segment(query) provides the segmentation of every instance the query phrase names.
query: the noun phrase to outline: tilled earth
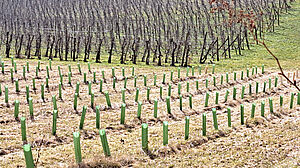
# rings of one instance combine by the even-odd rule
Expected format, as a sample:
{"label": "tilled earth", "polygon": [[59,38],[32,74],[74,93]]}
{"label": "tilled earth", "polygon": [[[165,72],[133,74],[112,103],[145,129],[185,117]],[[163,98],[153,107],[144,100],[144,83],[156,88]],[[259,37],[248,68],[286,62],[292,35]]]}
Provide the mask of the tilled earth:
{"label": "tilled earth", "polygon": [[[173,81],[169,80],[171,72],[169,68],[158,68],[136,67],[137,86],[140,90],[139,99],[143,104],[142,109],[141,119],[137,119],[137,104],[135,100],[136,90],[130,67],[126,66],[125,73],[128,78],[126,93],[126,112],[125,125],[120,125],[121,89],[124,85],[121,67],[115,67],[116,79],[116,89],[113,89],[111,68],[106,66],[92,65],[90,70],[96,73],[97,81],[92,83],[92,89],[95,94],[95,106],[100,106],[101,128],[106,130],[112,156],[108,158],[104,156],[99,135],[95,121],[96,116],[95,110],[91,108],[88,90],[88,85],[83,82],[83,72],[87,73],[88,81],[93,81],[93,74],[88,71],[88,66],[82,63],[82,74],[78,73],[77,64],[72,64],[72,85],[68,84],[68,65],[60,65],[63,75],[63,94],[62,99],[58,99],[58,89],[59,81],[58,68],[59,62],[54,62],[50,71],[49,88],[45,89],[45,102],[41,98],[41,84],[45,83],[47,62],[41,62],[41,69],[36,80],[36,90],[32,90],[32,78],[36,78],[35,69],[37,61],[29,61],[30,73],[26,73],[26,81],[22,76],[22,66],[27,64],[24,60],[17,60],[18,71],[13,76],[19,79],[20,93],[15,92],[15,85],[11,80],[10,74],[11,62],[5,60],[5,73],[0,75],[2,93],[0,100],[0,167],[25,167],[24,156],[22,146],[20,122],[14,118],[14,100],[20,100],[20,112],[19,117],[26,116],[27,138],[32,147],[33,155],[37,167],[76,167],[72,132],[80,131],[83,162],[82,167],[117,167],[121,166],[128,167],[132,166],[139,167],[182,167],[186,166],[193,167],[295,167],[299,166],[300,150],[300,107],[297,103],[297,90],[291,86],[275,72],[267,71],[263,74],[260,69],[252,75],[252,68],[248,78],[244,69],[244,78],[241,80],[241,72],[237,72],[237,80],[233,81],[233,72],[229,72],[229,83],[226,82],[225,73],[211,73],[211,65],[207,69],[202,67],[201,75],[196,67],[193,75],[190,67],[188,76],[186,76],[186,68],[181,68],[181,79],[177,75],[177,69],[173,69]],[[147,123],[149,127],[149,152],[144,152],[141,148],[141,123]],[[56,94],[58,105],[57,136],[51,135],[53,105],[51,96]],[[107,107],[104,94],[99,91],[99,81],[102,77],[101,70],[105,70],[105,81],[103,85],[103,91],[109,91],[112,104],[112,108]],[[30,118],[28,104],[26,100],[26,85],[30,86],[30,95],[33,99],[34,113],[34,119]],[[169,145],[163,146],[163,132],[162,121],[169,121]],[[73,109],[73,104],[76,82],[80,82],[80,95],[77,111]],[[167,113],[165,98],[168,93],[169,83],[172,87],[171,104],[171,114]],[[184,140],[185,116],[190,116],[190,135],[188,140]],[[83,105],[88,106],[83,130],[78,129]],[[207,137],[202,136],[202,113],[207,113]],[[219,131],[214,130],[211,110],[216,107]],[[245,105],[245,125],[241,125],[240,118],[240,103]],[[178,83],[182,86],[181,92],[183,99],[183,111],[179,109]],[[232,109],[232,128],[227,126],[227,107]],[[4,103],[4,85],[9,86],[9,104]],[[155,98],[158,98],[158,119],[153,116]],[[274,113],[270,114],[268,98],[273,97]],[[205,93],[210,92],[209,107],[204,107]],[[250,118],[252,103],[256,103],[255,118]],[[261,101],[265,101],[265,117],[261,117]],[[290,101],[291,93],[295,93],[294,105],[290,110]],[[244,99],[241,99],[241,87],[246,86]],[[147,86],[150,87],[150,102],[146,98]],[[233,100],[233,87],[237,88],[237,99]],[[284,98],[283,106],[279,107],[279,98],[280,94]],[[193,107],[189,108],[189,97],[190,93],[192,95]],[[218,105],[215,101],[216,91],[220,93]],[[263,82],[267,82],[267,90],[263,93]],[[229,90],[228,100],[224,103],[226,90]],[[157,74],[157,86],[154,86],[154,74]],[[209,79],[209,88],[205,87],[205,79]],[[275,77],[278,77],[278,87],[274,86]],[[147,75],[147,85],[144,87],[144,75]],[[163,86],[163,95],[160,99],[160,86]],[[213,86],[213,76],[216,76],[216,86]],[[197,79],[199,83],[199,90],[195,89]],[[162,83],[164,72],[166,76],[166,82]],[[256,94],[256,82],[260,84]],[[253,85],[249,94],[249,83]],[[221,84],[221,74],[225,78]],[[271,79],[271,87],[269,90],[269,79]],[[187,83],[189,83],[189,93],[187,91]],[[296,74],[295,78],[299,82]]]}

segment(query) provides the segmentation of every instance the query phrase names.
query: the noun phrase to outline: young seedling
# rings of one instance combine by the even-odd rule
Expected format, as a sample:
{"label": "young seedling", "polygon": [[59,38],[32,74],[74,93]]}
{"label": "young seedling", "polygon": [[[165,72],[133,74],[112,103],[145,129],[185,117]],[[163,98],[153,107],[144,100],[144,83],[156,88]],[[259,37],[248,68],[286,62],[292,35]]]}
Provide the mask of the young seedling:
{"label": "young seedling", "polygon": [[213,117],[213,121],[215,130],[218,130],[218,125],[217,118],[216,109],[214,108],[212,109]]}
{"label": "young seedling", "polygon": [[182,94],[181,93],[181,83],[179,81],[178,86],[178,95]]}
{"label": "young seedling", "polygon": [[54,110],[53,113],[53,117],[52,130],[52,135],[56,136],[54,135],[56,135],[56,131],[57,119],[57,110]]}
{"label": "young seedling", "polygon": [[236,96],[237,90],[235,86],[233,89],[233,100],[236,100]]}
{"label": "young seedling", "polygon": [[184,110],[183,109],[183,104],[182,95],[179,95],[179,99],[180,103],[179,101],[180,105],[180,111]]}
{"label": "young seedling", "polygon": [[26,68],[24,64],[23,67],[23,79],[26,80]]}
{"label": "young seedling", "polygon": [[196,90],[199,90],[199,81],[197,79],[196,84]]}
{"label": "young seedling", "polygon": [[229,83],[229,76],[227,71],[226,74],[226,83]]}
{"label": "young seedling", "polygon": [[144,123],[142,125],[142,149],[144,150],[148,150],[148,124]]}
{"label": "young seedling", "polygon": [[90,62],[88,62],[88,69],[89,73],[91,73],[91,69]]}
{"label": "young seedling", "polygon": [[16,120],[18,119],[19,111],[19,104],[20,104],[19,100],[15,100],[14,112],[14,116]]}
{"label": "young seedling", "polygon": [[171,91],[172,87],[170,83],[168,89],[168,96],[171,97]]}
{"label": "young seedling", "polygon": [[157,82],[157,74],[154,74],[154,84],[152,85],[156,86],[157,84],[156,80]]}
{"label": "young seedling", "polygon": [[126,90],[127,86],[127,80],[128,80],[126,76],[124,79],[124,87]]}
{"label": "young seedling", "polygon": [[264,117],[265,107],[265,102],[263,100],[261,103],[261,116]]}
{"label": "young seedling", "polygon": [[269,99],[269,104],[270,112],[272,115],[274,111],[273,110],[273,102],[271,96]]}
{"label": "young seedling", "polygon": [[125,124],[125,112],[126,104],[122,103],[121,108],[121,115],[120,124]]}
{"label": "young seedling", "polygon": [[213,64],[212,69],[212,74],[216,73],[215,72],[215,64]]}
{"label": "young seedling", "polygon": [[74,146],[75,154],[76,163],[78,164],[82,162],[81,150],[80,141],[80,133],[78,132],[74,132],[73,135]]}
{"label": "young seedling", "polygon": [[185,139],[186,141],[189,137],[189,126],[190,118],[191,117],[187,116],[185,118]]}
{"label": "young seedling", "polygon": [[[26,65],[26,69],[29,74],[30,67],[29,66],[29,62],[27,60]],[[51,65],[50,68],[51,70]]]}
{"label": "young seedling", "polygon": [[105,80],[105,74],[104,70],[101,71],[102,75],[102,79]]}
{"label": "young seedling", "polygon": [[113,77],[113,88],[115,91],[116,87],[116,79],[117,78]]}
{"label": "young seedling", "polygon": [[294,94],[295,93],[291,93],[290,105],[290,109],[294,108],[293,107],[294,95]]}
{"label": "young seedling", "polygon": [[116,68],[112,67],[112,77],[115,77],[115,69]]}
{"label": "young seedling", "polygon": [[33,110],[33,100],[30,96],[28,100],[29,102],[29,109],[30,117],[33,118],[34,117]]}
{"label": "young seedling", "polygon": [[141,112],[142,106],[142,102],[139,101],[138,103],[137,116],[138,119],[141,119]]}
{"label": "young seedling", "polygon": [[220,84],[223,85],[223,75],[221,75]]}
{"label": "young seedling", "polygon": [[156,97],[154,100],[154,118],[157,118],[158,105],[158,101]]}
{"label": "young seedling", "polygon": [[71,87],[72,84],[71,77],[72,76],[70,72],[68,72],[68,83]]}
{"label": "young seedling", "polygon": [[53,109],[55,110],[59,110],[57,108],[56,95],[52,95]]}
{"label": "young seedling", "polygon": [[58,66],[58,71],[60,77],[62,75],[60,66]]}
{"label": "young seedling", "polygon": [[22,141],[25,142],[27,141],[26,130],[26,121],[25,117],[21,117],[20,121],[21,119],[21,127]]}
{"label": "young seedling", "polygon": [[219,96],[219,92],[216,92],[216,95],[215,104],[218,104]]}
{"label": "young seedling", "polygon": [[186,90],[188,94],[189,92],[189,82],[187,82],[187,87]]}
{"label": "young seedling", "polygon": [[35,78],[32,79],[33,86],[33,90],[36,90],[36,87]]}
{"label": "young seedling", "polygon": [[14,80],[13,70],[12,67],[10,70],[11,78],[12,84]]}
{"label": "young seedling", "polygon": [[202,136],[206,136],[206,113],[203,113],[202,116]]}
{"label": "young seedling", "polygon": [[234,73],[234,81],[238,80],[237,79],[237,75],[235,71]]}
{"label": "young seedling", "polygon": [[139,88],[136,88],[135,103],[136,102],[138,102],[139,92]]}
{"label": "young seedling", "polygon": [[278,85],[278,77],[275,78],[275,82],[274,86],[277,87]]}
{"label": "young seedling", "polygon": [[160,87],[160,99],[162,99],[163,93],[163,89],[161,85]]}
{"label": "young seedling", "polygon": [[266,91],[266,82],[264,82],[263,89],[264,94]]}
{"label": "young seedling", "polygon": [[241,125],[244,125],[244,106],[242,103],[240,106],[240,111],[241,109],[240,113]]}
{"label": "young seedling", "polygon": [[59,83],[59,99],[63,100],[61,99],[63,99],[62,96],[62,83]]}
{"label": "young seedling", "polygon": [[192,66],[192,76],[196,75],[195,74],[194,66]]}
{"label": "young seedling", "polygon": [[208,88],[208,79],[206,79],[205,83],[205,87]]}
{"label": "young seedling", "polygon": [[173,70],[171,70],[170,79],[171,83],[173,80]]}
{"label": "young seedling", "polygon": [[132,67],[132,76],[136,75],[135,74],[134,67]]}
{"label": "young seedling", "polygon": [[227,111],[227,115],[228,123],[228,127],[231,127],[231,110],[228,106]]}
{"label": "young seedling", "polygon": [[112,156],[111,155],[109,147],[107,138],[106,133],[104,129],[100,130],[99,129],[99,134],[100,136],[103,149],[105,156],[110,157],[108,156]]}
{"label": "young seedling", "polygon": [[245,86],[242,86],[241,97],[241,99],[244,99]]}
{"label": "young seedling", "polygon": [[16,93],[20,92],[19,86],[19,82],[17,78],[15,81],[16,92],[18,92]]}
{"label": "young seedling", "polygon": [[125,100],[125,91],[127,91],[123,88],[121,89],[122,97],[122,103],[126,103]]}
{"label": "young seedling", "polygon": [[225,98],[224,102],[227,102],[229,94],[229,90],[227,88],[225,95],[225,97],[224,100]]}
{"label": "young seedling", "polygon": [[77,63],[78,70],[80,75],[82,74],[81,67],[79,63]]}
{"label": "young seedling", "polygon": [[46,66],[46,69],[47,77],[50,78],[50,74],[48,66]]}
{"label": "young seedling", "polygon": [[96,72],[93,72],[93,82],[96,83]]}
{"label": "young seedling", "polygon": [[26,97],[27,103],[29,100],[30,95],[29,97],[30,90],[29,92],[29,87],[30,86],[26,85]]}
{"label": "young seedling", "polygon": [[254,102],[252,105],[251,114],[251,118],[254,118],[255,114],[255,112],[256,104]]}
{"label": "young seedling", "polygon": [[269,91],[271,88],[271,78],[269,78]]}
{"label": "young seedling", "polygon": [[46,88],[49,88],[49,79],[50,78],[46,77]]}
{"label": "young seedling", "polygon": [[29,168],[34,168],[35,166],[33,158],[30,144],[25,144],[23,147],[24,156],[25,156],[26,167]]}
{"label": "young seedling", "polygon": [[94,109],[94,98],[95,96],[93,91],[92,90],[91,97],[91,103],[90,101],[91,105],[91,108]]}
{"label": "young seedling", "polygon": [[92,91],[92,84],[90,80],[88,83],[88,94],[91,95]]}
{"label": "young seedling", "polygon": [[260,83],[256,82],[256,94],[258,94],[259,90],[259,84]]}
{"label": "young seedling", "polygon": [[105,94],[107,105],[110,109],[112,107],[109,95],[108,91],[105,91]]}
{"label": "young seedling", "polygon": [[170,101],[170,97],[168,96],[167,95],[166,100],[167,110],[168,114],[171,114],[171,110]]}
{"label": "young seedling", "polygon": [[17,73],[17,65],[15,61],[14,64],[14,72]]}
{"label": "young seedling", "polygon": [[76,84],[76,88],[75,93],[77,93],[79,98],[79,90],[80,83],[78,81]]}
{"label": "young seedling", "polygon": [[265,71],[264,70],[264,63],[262,66],[262,73],[263,75]]}
{"label": "young seedling", "polygon": [[125,79],[125,70],[123,66],[122,69],[122,75]]}
{"label": "young seedling", "polygon": [[100,79],[99,90],[102,94],[103,91],[103,79]]}
{"label": "young seedling", "polygon": [[167,74],[163,73],[163,79],[162,84],[165,84],[166,82],[165,83],[166,75]]}
{"label": "young seedling", "polygon": [[189,106],[192,110],[192,95],[190,93],[189,98]]}
{"label": "young seedling", "polygon": [[137,76],[134,76],[134,87],[137,87]]}
{"label": "young seedling", "polygon": [[8,104],[8,87],[9,86],[5,85],[5,103]]}
{"label": "young seedling", "polygon": [[249,83],[249,95],[253,94],[252,93],[252,85],[253,84]]}
{"label": "young seedling", "polygon": [[186,72],[186,77],[190,76],[189,75],[189,67],[187,67]]}
{"label": "young seedling", "polygon": [[168,123],[169,122],[165,121],[163,123],[163,145],[167,145],[168,143]]}
{"label": "young seedling", "polygon": [[83,106],[81,117],[79,128],[81,131],[83,128],[84,122],[87,108],[87,106]]}
{"label": "young seedling", "polygon": [[99,129],[100,129],[100,106],[96,106],[96,128]]}
{"label": "young seedling", "polygon": [[177,70],[178,74],[178,78],[180,79],[181,78],[180,75],[180,68],[179,66]]}
{"label": "young seedling", "polygon": [[210,93],[206,92],[205,101],[205,107],[208,107],[209,94]]}
{"label": "young seedling", "polygon": [[255,73],[258,74],[258,68],[259,67],[255,66]]}
{"label": "young seedling", "polygon": [[87,83],[87,75],[84,71],[84,81],[83,81],[86,85]]}
{"label": "young seedling", "polygon": [[241,72],[241,80],[243,80],[243,79],[244,74],[242,70]]}
{"label": "young seedling", "polygon": [[284,106],[283,105],[283,97],[284,96],[280,95],[280,107]]}
{"label": "young seedling", "polygon": [[[39,78],[39,71],[37,66],[36,68],[36,77],[34,78]],[[60,74],[60,76],[61,76],[61,75]]]}

